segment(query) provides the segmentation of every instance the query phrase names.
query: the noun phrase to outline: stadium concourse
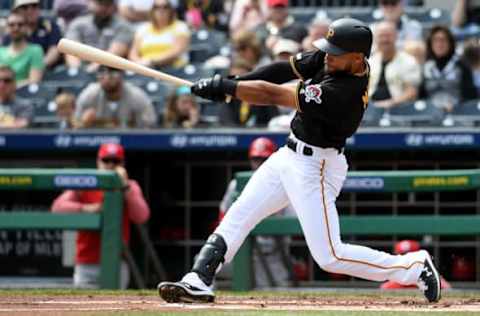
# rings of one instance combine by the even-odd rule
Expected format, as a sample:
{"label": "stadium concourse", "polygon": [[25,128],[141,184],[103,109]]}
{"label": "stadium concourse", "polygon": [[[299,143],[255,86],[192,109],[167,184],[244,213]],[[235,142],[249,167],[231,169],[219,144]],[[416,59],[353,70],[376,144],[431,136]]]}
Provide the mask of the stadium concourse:
{"label": "stadium concourse", "polygon": [[[153,288],[159,281],[178,278],[189,270],[203,242],[216,226],[219,206],[227,185],[237,172],[248,170],[247,148],[254,138],[267,136],[279,147],[284,146],[293,113],[273,106],[260,109],[238,100],[225,104],[194,97],[186,87],[176,87],[135,74],[122,72],[58,55],[54,47],[61,37],[78,40],[190,81],[215,75],[241,75],[272,62],[284,60],[312,47],[314,41],[327,35],[329,22],[345,16],[354,17],[377,29],[371,61],[372,76],[370,102],[359,132],[347,140],[346,153],[351,171],[479,169],[480,126],[480,72],[479,17],[473,1],[384,0],[274,1],[266,0],[206,1],[158,0],[152,1],[94,0],[86,7],[85,1],[37,0],[4,0],[0,4],[0,168],[82,168],[95,166],[95,153],[102,143],[120,143],[125,147],[128,176],[140,184],[151,210],[151,218],[144,226],[133,228],[130,249],[134,264],[130,288]],[[0,287],[7,287],[12,283],[49,287],[69,287],[72,273],[74,235],[57,230],[15,231],[2,230],[0,234]],[[387,193],[379,191],[383,184],[381,177],[372,176],[364,179],[347,179],[346,186],[361,192],[342,192],[337,203],[340,216],[387,215],[477,215],[480,211],[479,191]],[[441,273],[454,289],[480,289],[480,248],[477,236],[391,235],[377,236],[343,236],[343,240],[391,252],[396,242],[403,239],[414,239],[435,256]],[[290,272],[289,287],[377,288],[380,284],[324,272],[314,263],[301,236],[292,236],[286,264]],[[21,190],[0,190],[0,211],[46,211],[58,192]],[[448,299],[438,310],[459,308],[460,302],[476,311],[478,301]],[[218,289],[230,289],[231,279],[227,277],[216,282]],[[51,306],[47,297],[32,297],[32,304]],[[394,308],[423,308],[399,299]],[[401,61],[383,60],[382,56],[394,50]],[[237,305],[236,299],[227,297],[220,305]],[[0,189],[15,179],[0,177]],[[0,312],[13,307],[0,300]],[[256,306],[270,306],[268,301],[251,303]],[[21,52],[21,62],[10,51]],[[150,296],[146,304],[159,304]],[[136,302],[125,309],[134,309]]]}

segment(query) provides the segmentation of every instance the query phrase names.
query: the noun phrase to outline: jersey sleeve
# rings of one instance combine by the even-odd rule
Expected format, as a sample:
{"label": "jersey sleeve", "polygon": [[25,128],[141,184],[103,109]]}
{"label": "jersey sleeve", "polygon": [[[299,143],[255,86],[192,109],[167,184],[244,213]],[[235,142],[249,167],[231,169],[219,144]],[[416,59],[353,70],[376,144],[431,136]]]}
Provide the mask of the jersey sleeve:
{"label": "jersey sleeve", "polygon": [[313,77],[317,73],[324,67],[324,61],[325,53],[319,50],[314,51],[299,53],[297,55],[290,57],[290,64],[294,73],[302,80],[305,80]]}

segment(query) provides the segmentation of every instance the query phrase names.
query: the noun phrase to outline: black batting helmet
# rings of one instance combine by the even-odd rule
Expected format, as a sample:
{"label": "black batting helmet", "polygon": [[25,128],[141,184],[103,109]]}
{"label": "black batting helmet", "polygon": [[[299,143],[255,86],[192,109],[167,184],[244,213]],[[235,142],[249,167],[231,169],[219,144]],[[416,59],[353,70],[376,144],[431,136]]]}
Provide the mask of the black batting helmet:
{"label": "black batting helmet", "polygon": [[346,53],[355,52],[363,53],[367,57],[369,57],[372,44],[372,32],[368,26],[362,22],[358,20],[350,18],[341,18],[331,23],[326,37],[314,42],[313,45],[322,51],[332,55],[341,55]]}

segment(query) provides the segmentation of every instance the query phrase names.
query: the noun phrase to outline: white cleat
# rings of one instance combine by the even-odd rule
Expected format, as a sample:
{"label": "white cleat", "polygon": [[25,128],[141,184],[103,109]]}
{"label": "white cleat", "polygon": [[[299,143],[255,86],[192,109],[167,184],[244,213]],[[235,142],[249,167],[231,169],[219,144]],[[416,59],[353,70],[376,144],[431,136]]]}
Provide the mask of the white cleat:
{"label": "white cleat", "polygon": [[215,295],[211,288],[202,281],[195,272],[190,272],[185,275],[180,282],[161,282],[158,286],[159,295],[168,303],[207,303],[214,302],[215,298]]}

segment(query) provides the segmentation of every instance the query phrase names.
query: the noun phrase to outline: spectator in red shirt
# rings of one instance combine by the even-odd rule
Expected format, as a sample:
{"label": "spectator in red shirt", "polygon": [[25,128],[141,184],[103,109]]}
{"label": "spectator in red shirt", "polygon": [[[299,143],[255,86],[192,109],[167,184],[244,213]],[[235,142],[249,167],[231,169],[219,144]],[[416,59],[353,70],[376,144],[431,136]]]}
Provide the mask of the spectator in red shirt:
{"label": "spectator in red shirt", "polygon": [[[420,250],[420,243],[416,241],[412,240],[401,240],[395,244],[394,249],[394,253],[398,255],[402,255],[407,253],[416,251]],[[382,290],[403,289],[416,288],[416,285],[402,285],[392,281],[388,281],[383,283],[382,283],[380,287]],[[451,285],[441,276],[441,289],[450,289]]]}
{"label": "spectator in red shirt", "polygon": [[[124,209],[122,221],[122,237],[124,243],[128,244],[130,236],[130,222],[138,224],[146,222],[150,215],[150,210],[139,185],[135,180],[129,179],[128,174],[124,166],[125,158],[125,154],[124,149],[121,145],[110,143],[101,145],[97,157],[97,168],[101,170],[113,170],[117,172],[124,184]],[[85,288],[97,287],[100,270],[100,253],[101,237],[99,232],[95,231],[78,231],[76,243],[76,252],[74,272],[74,286]],[[81,191],[67,190],[60,195],[53,203],[51,208],[53,212],[73,213],[78,212],[94,213],[101,212],[104,194],[102,190],[89,190]],[[120,283],[122,288],[127,288],[129,279],[129,272],[128,267],[124,261],[122,261],[121,268],[121,278]]]}

